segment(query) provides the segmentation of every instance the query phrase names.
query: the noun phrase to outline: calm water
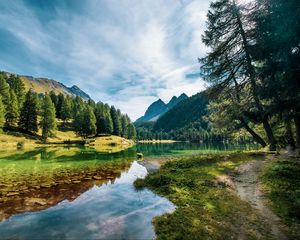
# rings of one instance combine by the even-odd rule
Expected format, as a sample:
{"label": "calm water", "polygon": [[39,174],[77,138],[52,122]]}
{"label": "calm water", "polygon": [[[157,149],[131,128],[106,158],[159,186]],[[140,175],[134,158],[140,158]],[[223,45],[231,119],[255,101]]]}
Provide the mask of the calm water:
{"label": "calm water", "polygon": [[92,149],[62,148],[37,149],[30,151],[0,152],[0,233],[1,239],[151,239],[155,237],[154,230],[151,222],[154,217],[174,210],[173,204],[166,199],[159,196],[147,189],[136,191],[133,186],[134,179],[146,177],[148,170],[136,160],[136,152],[143,152],[147,162],[147,157],[182,154],[194,154],[247,149],[255,148],[255,146],[214,145],[179,143],[173,144],[142,144],[118,153],[106,154],[97,152]]}

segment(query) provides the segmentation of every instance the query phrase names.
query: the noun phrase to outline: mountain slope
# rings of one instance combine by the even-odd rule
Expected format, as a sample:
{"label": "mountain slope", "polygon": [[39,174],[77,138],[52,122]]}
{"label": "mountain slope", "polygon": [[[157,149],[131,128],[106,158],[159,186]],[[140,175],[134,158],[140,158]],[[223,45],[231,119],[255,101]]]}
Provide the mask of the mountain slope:
{"label": "mountain slope", "polygon": [[[61,93],[65,95],[78,96],[84,99],[84,100],[88,100],[91,99],[90,96],[83,91],[78,87],[75,85],[71,86],[73,87],[68,87],[58,81],[46,78],[35,78],[31,76],[28,76],[18,75],[22,80],[25,86],[26,90],[33,89],[35,92],[40,93],[44,93],[48,92],[53,91],[57,94]],[[10,75],[14,73],[11,73],[5,72],[6,75]]]}
{"label": "mountain slope", "polygon": [[205,129],[206,122],[203,119],[206,113],[206,108],[208,103],[208,99],[204,91],[197,94],[179,103],[159,118],[154,125],[154,131],[162,131],[167,132],[181,128],[185,127],[194,123],[195,122],[201,122],[201,123]]}
{"label": "mountain slope", "polygon": [[136,120],[136,123],[146,122],[150,121],[153,122],[157,120],[158,118],[171,109],[179,103],[184,100],[188,98],[188,96],[184,93],[177,98],[178,97],[174,96],[172,98],[167,104],[165,103],[160,99],[152,103],[148,108],[143,116]]}

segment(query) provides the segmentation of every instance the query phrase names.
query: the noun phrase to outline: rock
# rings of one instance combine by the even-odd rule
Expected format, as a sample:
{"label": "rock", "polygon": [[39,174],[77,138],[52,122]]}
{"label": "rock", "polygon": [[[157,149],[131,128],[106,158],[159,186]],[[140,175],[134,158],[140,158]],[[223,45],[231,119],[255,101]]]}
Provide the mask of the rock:
{"label": "rock", "polygon": [[93,179],[97,180],[101,180],[103,178],[99,176],[94,175],[96,176],[93,176]]}
{"label": "rock", "polygon": [[26,204],[37,204],[42,205],[42,206],[47,204],[46,200],[41,198],[37,198],[31,197],[33,198],[28,198],[25,200]]}
{"label": "rock", "polygon": [[13,196],[21,194],[18,192],[8,192],[6,196]]}
{"label": "rock", "polygon": [[75,184],[82,182],[78,180],[73,180],[72,183],[77,183]]}

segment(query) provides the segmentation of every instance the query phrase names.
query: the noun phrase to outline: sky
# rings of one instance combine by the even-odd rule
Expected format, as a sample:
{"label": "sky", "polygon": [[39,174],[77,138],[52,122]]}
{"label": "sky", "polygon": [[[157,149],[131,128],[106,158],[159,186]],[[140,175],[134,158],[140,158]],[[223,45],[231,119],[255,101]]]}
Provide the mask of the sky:
{"label": "sky", "polygon": [[201,40],[201,36],[205,28],[206,15],[210,0],[79,0],[0,0],[0,70],[38,77],[45,77],[57,80],[68,86],[77,85],[96,101],[100,101],[114,105],[134,120],[143,115],[150,103],[160,98],[167,103],[173,95],[178,96],[183,92],[190,96],[204,89],[206,85],[199,76],[199,70],[198,57],[203,57],[207,51]]}

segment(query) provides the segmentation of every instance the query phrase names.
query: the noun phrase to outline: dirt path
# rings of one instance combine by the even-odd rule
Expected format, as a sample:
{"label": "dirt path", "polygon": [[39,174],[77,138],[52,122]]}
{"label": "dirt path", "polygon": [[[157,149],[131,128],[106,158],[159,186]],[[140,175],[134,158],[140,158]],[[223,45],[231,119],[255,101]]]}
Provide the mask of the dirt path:
{"label": "dirt path", "polygon": [[263,166],[265,165],[266,161],[258,160],[254,160],[237,168],[238,173],[234,180],[235,189],[239,197],[244,200],[248,202],[261,213],[261,215],[271,227],[272,233],[276,239],[285,240],[289,238],[281,231],[280,226],[280,220],[271,210],[265,203],[263,194],[259,186],[258,178]]}

